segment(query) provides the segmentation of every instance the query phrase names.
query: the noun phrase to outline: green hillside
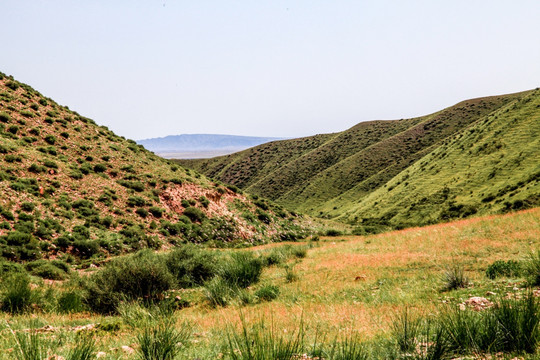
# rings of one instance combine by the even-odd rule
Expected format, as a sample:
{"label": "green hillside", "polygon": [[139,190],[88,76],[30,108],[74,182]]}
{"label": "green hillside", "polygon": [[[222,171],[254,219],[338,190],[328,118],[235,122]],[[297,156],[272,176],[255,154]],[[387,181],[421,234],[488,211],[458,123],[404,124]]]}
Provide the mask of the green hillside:
{"label": "green hillside", "polygon": [[[538,203],[535,197],[536,187],[526,185],[533,181],[539,163],[538,128],[540,110],[535,107],[539,97],[539,90],[467,100],[428,116],[404,120],[364,122],[340,133],[276,142],[259,146],[232,155],[205,160],[180,161],[185,165],[196,169],[212,177],[271,199],[289,208],[321,217],[338,219],[353,224],[372,224],[377,227],[391,226],[396,227],[429,223],[469,215],[474,212],[484,213],[505,211],[520,205],[503,205],[505,201],[524,200],[523,206],[532,206]],[[475,207],[465,211],[460,201],[451,196],[463,193],[472,194],[466,203]],[[519,183],[518,187],[502,193],[507,181]],[[479,146],[483,140],[493,141],[481,150],[470,149],[470,145]],[[428,188],[424,187],[431,171],[437,171],[441,178],[434,176]],[[431,195],[444,191],[447,196],[444,201],[434,199]],[[424,202],[410,208],[409,200],[417,197]],[[479,187],[495,187],[496,191],[492,194]],[[449,181],[453,178],[472,180],[461,183]],[[518,155],[528,157],[517,162],[511,162]],[[450,148],[450,140],[464,142]],[[480,166],[475,174],[470,173],[469,167]],[[400,188],[394,185],[407,176]],[[492,156],[504,156],[496,163]],[[511,181],[504,175],[508,171],[512,176]]]}
{"label": "green hillside", "polygon": [[42,257],[76,260],[120,254],[146,247],[159,248],[185,242],[208,243],[217,246],[249,244],[292,238],[305,234],[297,216],[259,199],[256,205],[234,188],[210,181],[206,177],[157,156],[132,141],[116,135],[106,128],[45,97],[30,87],[0,73],[0,256],[15,261],[36,259]]}

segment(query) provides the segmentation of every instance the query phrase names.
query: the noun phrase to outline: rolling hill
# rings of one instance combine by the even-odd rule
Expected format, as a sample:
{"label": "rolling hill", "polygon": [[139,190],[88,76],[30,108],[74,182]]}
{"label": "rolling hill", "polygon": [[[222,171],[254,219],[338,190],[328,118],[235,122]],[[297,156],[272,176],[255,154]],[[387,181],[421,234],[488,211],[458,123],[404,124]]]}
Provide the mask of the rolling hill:
{"label": "rolling hill", "polygon": [[162,248],[185,242],[206,243],[218,246],[249,244],[292,238],[305,234],[298,217],[259,198],[255,203],[232,187],[213,182],[201,175],[155,155],[133,141],[116,135],[105,127],[43,96],[29,86],[0,73],[0,256],[12,260],[32,260],[42,257],[77,260],[119,254],[143,248]]}
{"label": "rolling hill", "polygon": [[275,142],[258,146],[238,153],[206,160],[185,160],[180,163],[226,183],[233,184],[249,192],[269,198],[291,209],[321,217],[335,219],[358,226],[358,232],[434,223],[476,214],[495,213],[540,205],[540,93],[538,89],[519,93],[466,100],[433,114],[411,119],[363,122],[343,132]]}

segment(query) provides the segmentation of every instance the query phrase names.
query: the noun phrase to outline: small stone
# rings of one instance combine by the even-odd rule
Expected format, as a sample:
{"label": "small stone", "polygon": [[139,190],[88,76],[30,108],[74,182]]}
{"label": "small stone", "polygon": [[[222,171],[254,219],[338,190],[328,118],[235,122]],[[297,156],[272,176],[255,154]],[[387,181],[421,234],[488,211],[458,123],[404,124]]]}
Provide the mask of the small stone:
{"label": "small stone", "polygon": [[135,351],[134,349],[128,346],[124,345],[122,347],[121,345],[121,350],[126,354],[130,355],[134,353]]}
{"label": "small stone", "polygon": [[96,354],[96,358],[100,358],[105,356],[108,354],[105,352],[101,351]]}

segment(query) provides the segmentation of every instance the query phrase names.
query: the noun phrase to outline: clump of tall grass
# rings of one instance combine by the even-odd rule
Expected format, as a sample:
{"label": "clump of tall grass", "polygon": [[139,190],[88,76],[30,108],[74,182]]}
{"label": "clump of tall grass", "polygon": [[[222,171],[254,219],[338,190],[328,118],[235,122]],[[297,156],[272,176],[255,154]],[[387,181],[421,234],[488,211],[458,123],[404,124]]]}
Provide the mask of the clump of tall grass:
{"label": "clump of tall grass", "polygon": [[2,293],[0,308],[4,311],[14,314],[19,314],[28,311],[37,297],[37,295],[35,291],[30,288],[30,279],[28,275],[23,273],[16,273],[9,276],[2,282],[3,295]]}
{"label": "clump of tall grass", "polygon": [[484,353],[522,353],[535,353],[540,343],[540,302],[530,290],[523,298],[501,299],[490,308],[482,311],[474,311],[470,309],[462,310],[455,308],[449,308],[420,326],[416,324],[408,317],[403,316],[396,318],[394,325],[394,337],[401,353],[406,353],[418,359],[440,359],[450,355],[464,355]]}
{"label": "clump of tall grass", "polygon": [[262,260],[251,252],[242,251],[240,252],[233,252],[227,260],[223,263],[222,268],[219,272],[219,276],[231,286],[236,286],[242,288],[246,288],[251,285],[258,282],[262,273],[264,266]]}
{"label": "clump of tall grass", "polygon": [[400,351],[405,352],[412,352],[416,348],[417,342],[417,337],[419,336],[421,328],[421,318],[412,314],[410,308],[406,307],[401,313],[397,315],[392,324],[392,332]]}
{"label": "clump of tall grass", "polygon": [[49,350],[49,344],[43,336],[35,331],[25,332],[18,332],[16,333],[10,329],[15,341],[12,354],[16,360],[42,360],[47,359]]}
{"label": "clump of tall grass", "polygon": [[75,341],[75,345],[70,350],[67,355],[66,360],[89,360],[93,358],[96,351],[96,343],[94,338],[90,336],[86,335],[78,335]]}
{"label": "clump of tall grass", "polygon": [[367,350],[365,346],[361,341],[357,335],[352,334],[344,336],[340,338],[336,337],[330,347],[329,351],[324,354],[323,358],[327,360],[365,360],[370,359],[370,355]]}
{"label": "clump of tall grass", "polygon": [[263,320],[253,326],[248,327],[243,318],[241,318],[241,327],[240,331],[229,328],[227,332],[227,346],[229,358],[233,360],[263,360],[267,359],[284,360],[291,360],[304,351],[304,341],[305,331],[302,323],[298,328],[291,332],[285,333],[279,333],[273,323],[267,325]]}
{"label": "clump of tall grass", "polygon": [[535,253],[531,253],[529,257],[525,263],[524,272],[526,278],[530,286],[540,286],[540,249]]}
{"label": "clump of tall grass", "polygon": [[446,267],[443,274],[444,290],[454,290],[460,288],[466,288],[469,284],[469,280],[465,273],[463,266],[459,264],[455,263]]}
{"label": "clump of tall grass", "polygon": [[139,345],[138,353],[141,360],[171,360],[175,359],[182,349],[186,346],[191,335],[191,328],[184,324],[178,329],[170,318],[153,326],[145,327],[137,337],[137,341]]}

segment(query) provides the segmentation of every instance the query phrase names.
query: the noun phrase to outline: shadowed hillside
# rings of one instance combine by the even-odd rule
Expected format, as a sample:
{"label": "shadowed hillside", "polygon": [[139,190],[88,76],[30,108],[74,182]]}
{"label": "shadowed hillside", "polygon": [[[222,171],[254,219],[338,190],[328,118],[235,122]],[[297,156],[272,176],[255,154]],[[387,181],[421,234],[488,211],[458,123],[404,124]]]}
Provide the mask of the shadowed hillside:
{"label": "shadowed hillside", "polygon": [[229,244],[247,244],[294,238],[305,233],[295,222],[296,217],[280,208],[258,199],[257,206],[234,188],[215,183],[196,173],[157,156],[132,141],[116,135],[106,128],[45,97],[30,87],[0,73],[0,255],[11,260],[32,260],[43,256],[87,258],[121,253],[147,247],[158,248],[186,242],[207,243],[217,246]]}
{"label": "shadowed hillside", "polygon": [[[219,180],[236,185],[248,191],[271,199],[292,209],[327,218],[336,218],[352,224],[361,224],[377,228],[415,225],[462,217],[478,212],[483,213],[506,211],[521,205],[502,205],[506,201],[523,200],[523,208],[538,205],[537,186],[528,185],[537,181],[535,176],[539,161],[538,129],[540,109],[536,107],[540,97],[540,92],[536,90],[512,94],[467,100],[428,116],[404,120],[364,122],[340,133],[277,142],[266,144],[231,155],[212,159],[180,162]],[[485,199],[487,193],[482,188],[507,183],[521,184],[510,191],[496,191]],[[460,184],[459,191],[449,179],[474,177],[466,172],[470,165],[483,169],[474,174],[475,180]],[[449,194],[474,193],[467,202],[474,207],[467,210]],[[412,197],[425,198],[422,213],[406,201]],[[407,189],[400,191],[392,185],[405,177],[411,177],[400,182],[407,183]],[[429,194],[437,194],[443,190],[447,196],[444,200],[432,200]],[[482,140],[489,139],[482,150],[470,150],[471,146],[477,147]],[[445,177],[430,176],[428,169],[435,169]],[[426,176],[432,177],[429,189],[423,186]],[[452,140],[465,142],[449,147]],[[512,199],[505,199],[506,195],[513,191]],[[487,160],[500,155],[502,160]],[[511,179],[502,176],[506,172],[511,175]],[[452,162],[448,153],[452,150]]]}

